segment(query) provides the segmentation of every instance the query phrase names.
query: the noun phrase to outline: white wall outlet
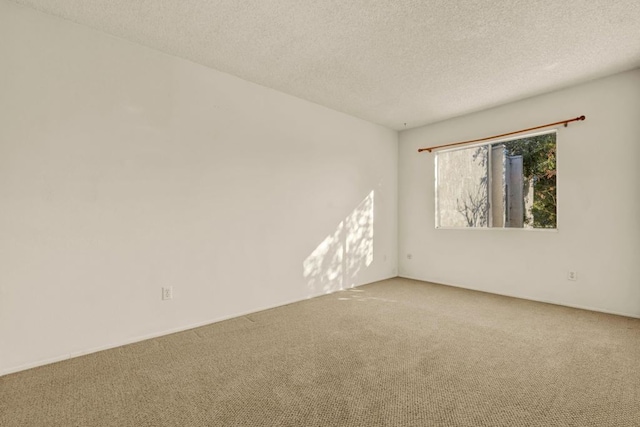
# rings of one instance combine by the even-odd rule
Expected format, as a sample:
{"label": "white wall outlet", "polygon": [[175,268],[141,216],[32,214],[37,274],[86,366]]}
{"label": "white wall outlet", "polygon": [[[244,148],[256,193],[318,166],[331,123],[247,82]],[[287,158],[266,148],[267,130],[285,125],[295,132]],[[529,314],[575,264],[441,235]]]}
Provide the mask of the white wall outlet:
{"label": "white wall outlet", "polygon": [[410,260],[413,258],[413,255],[409,253],[407,255],[407,259]]}
{"label": "white wall outlet", "polygon": [[573,271],[569,271],[567,274],[567,279],[570,281],[577,281],[577,272]]}
{"label": "white wall outlet", "polygon": [[162,300],[169,300],[173,298],[173,291],[172,287],[162,287]]}

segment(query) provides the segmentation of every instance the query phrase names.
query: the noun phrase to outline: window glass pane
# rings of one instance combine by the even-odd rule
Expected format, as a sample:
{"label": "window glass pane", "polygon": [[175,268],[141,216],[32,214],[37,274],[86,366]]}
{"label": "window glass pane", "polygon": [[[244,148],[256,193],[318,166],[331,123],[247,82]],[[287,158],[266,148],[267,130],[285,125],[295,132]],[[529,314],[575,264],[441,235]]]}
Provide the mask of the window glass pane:
{"label": "window glass pane", "polygon": [[437,153],[436,159],[436,227],[557,228],[556,209],[556,133],[548,133],[504,142]]}

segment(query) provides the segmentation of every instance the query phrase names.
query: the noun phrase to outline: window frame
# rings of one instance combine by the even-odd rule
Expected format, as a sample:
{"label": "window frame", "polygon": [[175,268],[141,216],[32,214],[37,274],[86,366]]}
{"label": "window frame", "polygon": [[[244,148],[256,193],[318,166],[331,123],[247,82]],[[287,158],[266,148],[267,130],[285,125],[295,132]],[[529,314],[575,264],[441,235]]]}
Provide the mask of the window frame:
{"label": "window frame", "polygon": [[[539,232],[545,232],[558,233],[560,219],[558,214],[555,228],[499,227],[466,227],[444,226],[440,226],[440,219],[438,189],[438,158],[440,153],[444,153],[463,150],[477,147],[486,146],[490,147],[495,144],[505,143],[511,141],[555,133],[556,153],[556,178],[558,181],[558,140],[560,128],[556,127],[549,129],[525,134],[465,145],[461,147],[445,148],[438,150],[434,150],[434,225],[435,230],[473,230],[496,231]],[[556,196],[557,194],[559,185],[557,180],[556,187]],[[558,212],[558,205],[556,202],[556,215]]]}

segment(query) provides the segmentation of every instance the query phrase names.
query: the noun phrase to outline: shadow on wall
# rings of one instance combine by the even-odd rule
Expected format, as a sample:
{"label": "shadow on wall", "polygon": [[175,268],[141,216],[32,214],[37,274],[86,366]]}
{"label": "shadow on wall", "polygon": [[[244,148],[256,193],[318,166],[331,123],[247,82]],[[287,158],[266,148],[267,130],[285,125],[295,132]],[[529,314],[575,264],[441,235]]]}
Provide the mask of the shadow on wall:
{"label": "shadow on wall", "polygon": [[373,263],[374,221],[374,193],[373,189],[346,218],[339,223],[335,231],[324,239],[306,259],[303,263],[303,275],[312,296],[321,293],[328,293],[354,286],[358,274]]}

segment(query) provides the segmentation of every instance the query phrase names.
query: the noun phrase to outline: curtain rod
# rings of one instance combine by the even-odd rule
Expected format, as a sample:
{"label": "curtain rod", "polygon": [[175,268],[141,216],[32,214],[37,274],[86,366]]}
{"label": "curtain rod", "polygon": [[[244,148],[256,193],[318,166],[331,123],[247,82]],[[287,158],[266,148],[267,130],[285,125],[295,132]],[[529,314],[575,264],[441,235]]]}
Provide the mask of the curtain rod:
{"label": "curtain rod", "polygon": [[568,125],[568,123],[576,121],[583,121],[586,117],[583,115],[578,117],[557,122],[538,126],[493,136],[477,139],[453,143],[440,145],[426,148],[422,148],[418,149],[418,152],[429,151],[427,152],[432,152],[432,150],[448,147],[466,144],[488,140],[534,130],[553,126],[558,125],[563,123],[566,128]]}

